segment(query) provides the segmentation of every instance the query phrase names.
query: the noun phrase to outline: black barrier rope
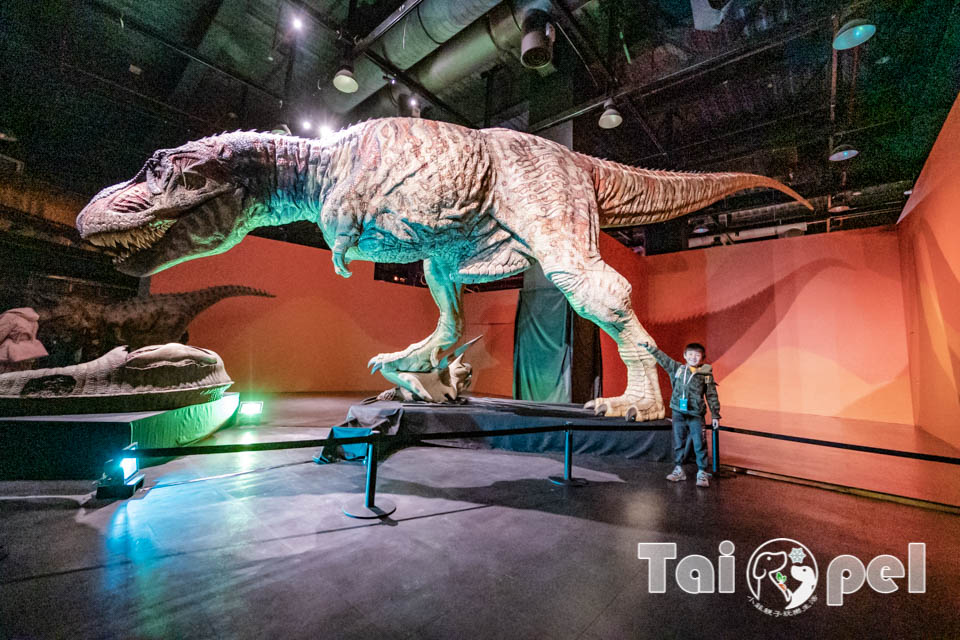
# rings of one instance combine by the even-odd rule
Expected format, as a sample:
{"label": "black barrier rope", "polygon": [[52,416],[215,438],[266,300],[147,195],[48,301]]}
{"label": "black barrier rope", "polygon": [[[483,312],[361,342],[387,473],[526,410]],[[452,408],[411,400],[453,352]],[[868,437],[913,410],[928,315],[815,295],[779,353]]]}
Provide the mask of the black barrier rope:
{"label": "black barrier rope", "polygon": [[[122,453],[123,458],[175,457],[189,455],[200,455],[332,446],[355,444],[369,444],[375,442],[395,439],[405,442],[417,442],[427,440],[462,439],[534,434],[564,431],[621,431],[634,430],[619,423],[608,425],[573,425],[569,423],[534,427],[520,427],[490,431],[446,432],[387,436],[379,434],[365,436],[239,444],[134,449]],[[960,458],[931,454],[927,454],[845,443],[731,427],[721,425],[716,430],[740,434],[828,447],[950,464],[960,465]],[[670,430],[669,424],[641,430]]]}
{"label": "black barrier rope", "polygon": [[[364,436],[240,444],[132,449],[117,456],[127,458],[174,457],[188,455],[199,455],[288,449],[355,444],[369,444],[379,440],[417,441],[430,440],[479,438],[544,433],[570,430],[585,431],[614,431],[631,430],[622,426],[606,425],[591,425],[573,426],[566,424],[562,426],[521,427],[491,431],[449,432],[395,435],[391,436],[378,434]],[[658,426],[653,428],[645,428],[641,430],[669,430],[670,426]]]}
{"label": "black barrier rope", "polygon": [[901,457],[949,464],[960,465],[960,458],[931,454],[904,451],[846,443],[840,443],[810,438],[730,427],[720,425],[716,430],[740,434],[794,442],[834,448]]}

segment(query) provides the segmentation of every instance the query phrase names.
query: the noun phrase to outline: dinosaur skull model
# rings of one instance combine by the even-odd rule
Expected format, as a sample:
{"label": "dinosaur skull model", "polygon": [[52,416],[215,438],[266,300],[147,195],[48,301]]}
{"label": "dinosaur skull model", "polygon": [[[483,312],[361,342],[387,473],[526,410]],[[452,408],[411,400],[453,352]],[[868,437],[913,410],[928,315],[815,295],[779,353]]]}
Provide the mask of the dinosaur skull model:
{"label": "dinosaur skull model", "polygon": [[214,352],[176,343],[145,347],[129,352],[125,346],[117,347],[98,359],[69,367],[31,370],[0,374],[0,415],[27,415],[148,411],[172,409],[219,399],[232,382],[225,371],[221,357]]}
{"label": "dinosaur skull model", "polygon": [[456,343],[463,330],[461,285],[491,281],[524,271],[536,261],[579,314],[593,321],[614,339],[629,373],[625,393],[586,404],[607,415],[648,420],[664,417],[654,360],[637,344],[652,341],[631,308],[629,282],[601,260],[598,248],[599,229],[657,222],[690,213],[740,190],[761,187],[775,188],[811,206],[793,190],[767,177],[737,173],[694,174],[644,170],[583,155],[540,137],[505,129],[473,130],[451,124],[421,119],[392,118],[368,121],[319,139],[250,132],[226,133],[155,153],[133,179],[103,190],[80,212],[76,224],[83,237],[98,245],[119,248],[117,268],[134,275],[151,274],[184,261],[227,251],[254,228],[303,220],[316,222],[331,249],[335,272],[347,278],[351,259],[400,263],[422,260],[428,286],[441,314],[433,334],[399,352],[379,354],[369,362],[375,370],[386,365],[403,372],[431,370],[438,352]]}

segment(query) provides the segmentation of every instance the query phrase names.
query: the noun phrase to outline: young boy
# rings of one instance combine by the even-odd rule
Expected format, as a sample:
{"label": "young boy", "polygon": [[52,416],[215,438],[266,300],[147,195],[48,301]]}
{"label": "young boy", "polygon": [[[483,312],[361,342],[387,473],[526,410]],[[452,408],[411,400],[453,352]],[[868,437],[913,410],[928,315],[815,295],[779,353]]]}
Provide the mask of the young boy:
{"label": "young boy", "polygon": [[686,480],[686,475],[681,465],[688,434],[692,438],[698,470],[696,483],[698,487],[708,487],[707,464],[707,451],[703,433],[706,405],[710,409],[713,427],[718,428],[720,416],[720,406],[711,365],[703,364],[705,349],[700,343],[691,343],[686,346],[684,352],[685,365],[671,359],[662,351],[646,343],[641,343],[653,356],[670,377],[673,390],[670,403],[673,414],[673,431],[675,468],[665,479],[675,482]]}

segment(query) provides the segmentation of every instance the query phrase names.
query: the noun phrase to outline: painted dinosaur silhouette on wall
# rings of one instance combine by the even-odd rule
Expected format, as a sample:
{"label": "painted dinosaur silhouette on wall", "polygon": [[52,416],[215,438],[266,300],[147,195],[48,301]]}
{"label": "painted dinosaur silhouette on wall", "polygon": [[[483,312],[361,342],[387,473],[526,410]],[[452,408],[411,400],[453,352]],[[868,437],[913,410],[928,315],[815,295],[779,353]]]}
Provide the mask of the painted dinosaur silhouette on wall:
{"label": "painted dinosaur silhouette on wall", "polygon": [[79,351],[81,355],[77,362],[98,358],[118,346],[128,346],[131,351],[147,346],[183,341],[189,324],[199,313],[226,298],[240,296],[274,297],[270,293],[255,288],[238,285],[222,285],[189,292],[158,294],[107,303],[80,296],[71,296],[37,308],[40,327],[37,338],[52,352],[68,350],[72,354]]}

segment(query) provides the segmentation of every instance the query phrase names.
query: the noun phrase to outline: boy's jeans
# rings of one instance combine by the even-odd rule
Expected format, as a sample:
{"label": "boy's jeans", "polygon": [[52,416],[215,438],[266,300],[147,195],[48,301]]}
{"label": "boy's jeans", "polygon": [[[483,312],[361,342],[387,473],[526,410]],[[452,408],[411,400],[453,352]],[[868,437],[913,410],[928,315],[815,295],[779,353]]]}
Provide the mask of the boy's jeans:
{"label": "boy's jeans", "polygon": [[707,458],[707,450],[703,435],[704,422],[701,416],[688,414],[673,410],[672,422],[673,426],[674,456],[675,464],[682,465],[688,434],[692,440],[694,451],[696,455],[696,462],[699,470],[706,470],[708,465]]}

